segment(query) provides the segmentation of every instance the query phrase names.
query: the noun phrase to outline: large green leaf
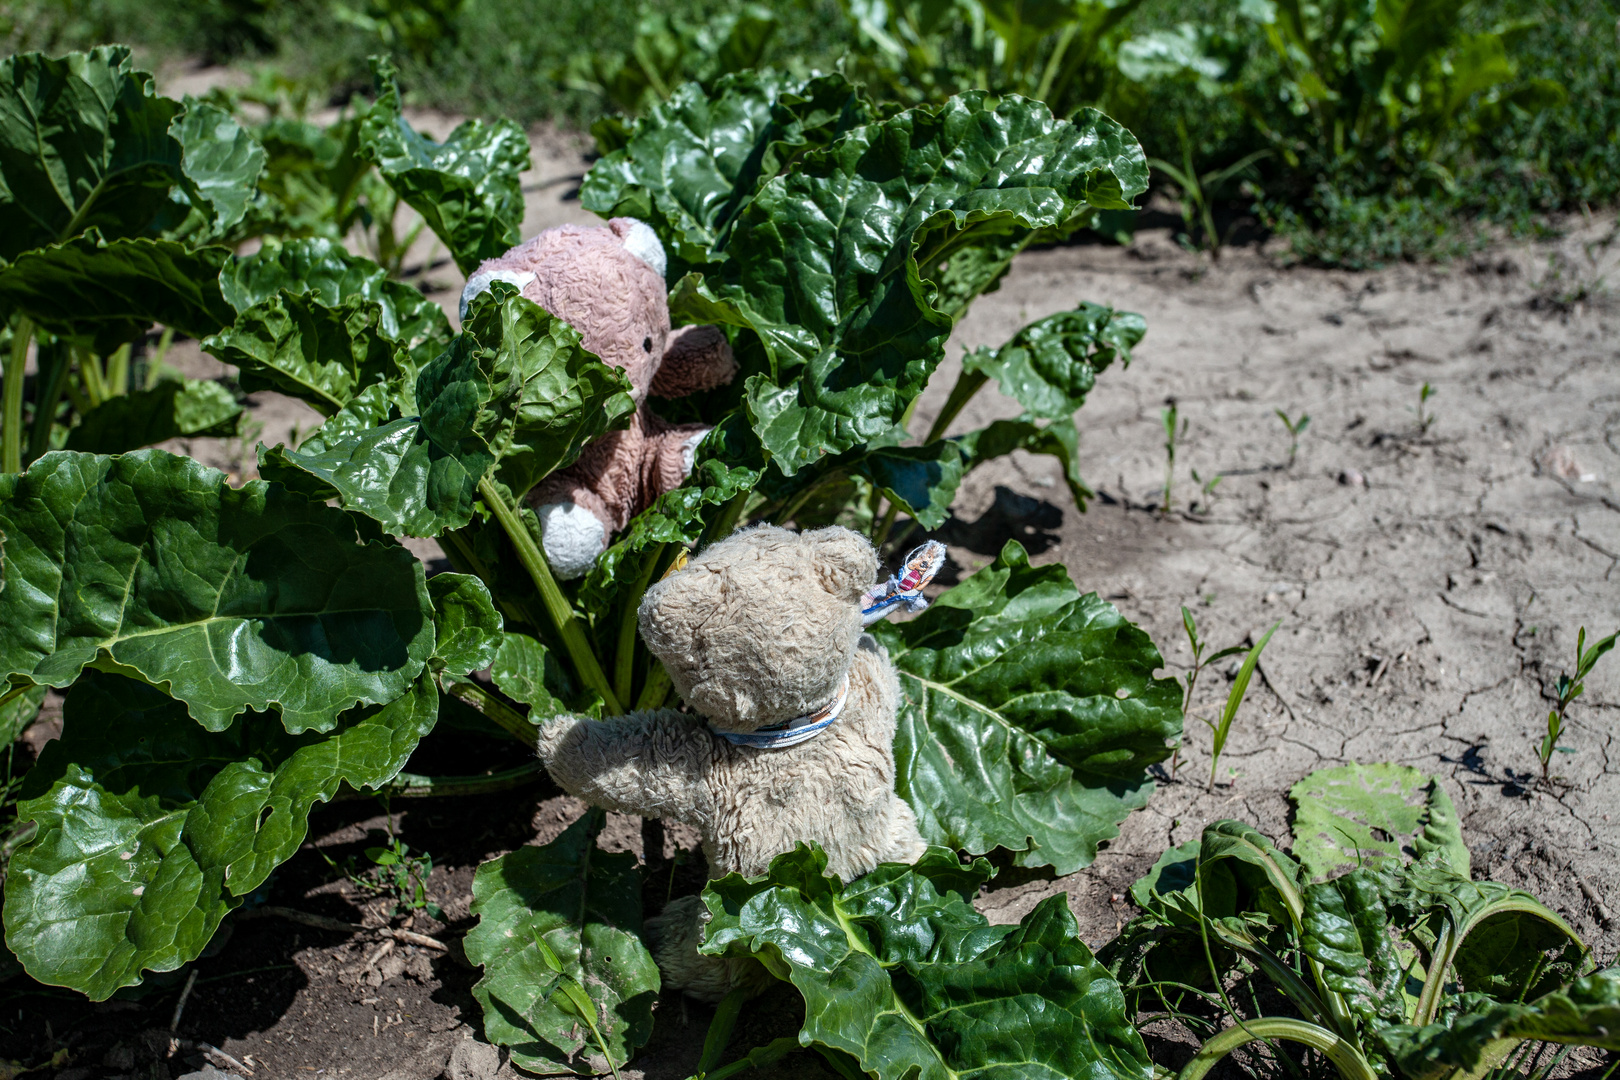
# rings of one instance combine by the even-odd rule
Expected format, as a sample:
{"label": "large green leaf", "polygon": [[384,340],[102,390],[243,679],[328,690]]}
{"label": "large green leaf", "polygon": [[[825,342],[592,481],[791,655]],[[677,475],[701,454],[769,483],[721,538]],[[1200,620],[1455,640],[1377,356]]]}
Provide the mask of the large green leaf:
{"label": "large green leaf", "polygon": [[107,241],[94,231],[69,241],[22,254],[11,265],[0,269],[0,307],[20,311],[55,333],[83,341],[103,355],[159,323],[195,337],[203,337],[229,325],[235,314],[220,295],[218,277],[231,252],[221,247],[188,248],[174,240],[122,239]]}
{"label": "large green leaf", "polygon": [[519,703],[529,706],[528,718],[535,723],[569,711],[564,699],[572,698],[574,691],[566,670],[554,654],[538,641],[525,635],[508,631],[503,636],[491,666],[492,681],[501,692]]}
{"label": "large green leaf", "polygon": [[207,380],[169,379],[150,388],[110,398],[81,417],[80,423],[69,432],[66,449],[98,454],[117,454],[179,437],[228,436],[236,434],[244,411],[233,394],[219,383]]}
{"label": "large green leaf", "polygon": [[142,970],[170,971],[199,955],[226,916],[303,843],[312,805],[330,800],[341,783],[374,788],[394,778],[436,717],[438,694],[430,677],[422,676],[392,703],[346,711],[325,734],[289,735],[274,716],[250,712],[212,733],[188,718],[184,705],[153,688],[113,674],[91,672],[74,685],[66,700],[62,736],[48,745],[25,781],[18,813],[37,822],[37,836],[12,857],[6,882],[4,916],[7,945],[36,980],[81,990],[96,1001],[140,980]]}
{"label": "large green leaf", "polygon": [[382,383],[407,393],[415,373],[411,354],[379,332],[383,306],[356,294],[328,307],[311,293],[292,294],[282,291],[240,313],[222,331],[202,341],[204,350],[239,369],[241,386],[247,391],[272,390],[302,399],[330,418],[373,383]]}
{"label": "large green leaf", "polygon": [[751,880],[734,875],[710,883],[703,896],[713,917],[701,951],[717,955],[758,956],[775,974],[792,982],[805,998],[805,1023],[799,1040],[849,1053],[878,1080],[950,1080],[964,1076],[1020,1076],[1146,1079],[1154,1074],[1144,1046],[1127,1016],[1122,991],[1080,940],[1063,895],[1047,897],[1016,926],[990,926],[968,900],[987,867],[962,868],[953,853],[932,848],[914,867],[888,863],[847,885],[825,874],[826,856],[804,845],[774,859],[766,876]]}
{"label": "large green leaf", "polygon": [[630,216],[647,222],[658,234],[668,255],[670,280],[723,260],[722,241],[729,227],[763,181],[778,175],[808,148],[819,146],[876,117],[876,109],[843,76],[831,75],[800,81],[778,71],[762,70],[723,76],[710,91],[688,82],[634,123],[628,144],[594,164],[580,187],[581,205],[603,217]]}
{"label": "large green leaf", "polygon": [[[545,1075],[574,1073],[581,1065],[596,1073],[607,1069],[590,1034],[574,1014],[554,1001],[562,978],[572,978],[597,1008],[596,1023],[615,1065],[621,1065],[651,1036],[653,1003],[660,987],[658,970],[641,939],[641,878],[635,854],[601,852],[594,843],[604,821],[604,812],[593,808],[548,845],[524,847],[479,866],[474,879],[472,912],[480,922],[465,936],[466,957],[485,971],[472,992],[483,1008],[485,1036],[494,1044],[509,1047],[513,1063],[530,1072]],[[541,939],[564,968],[558,974],[547,963],[536,939]]]}
{"label": "large green leaf", "polygon": [[826,148],[805,153],[790,172],[766,182],[739,216],[726,248],[728,260],[705,288],[712,299],[729,304],[760,337],[773,369],[746,380],[748,408],[760,437],[784,474],[866,442],[893,427],[940,361],[957,305],[943,303],[934,276],[956,256],[983,243],[1007,250],[1010,233],[1029,238],[1039,230],[1083,223],[1094,208],[1122,207],[1146,186],[1146,168],[1138,144],[1123,128],[1096,111],[1083,111],[1074,122],[1056,120],[1041,103],[969,92],[934,108],[922,107],[854,129]]}
{"label": "large green leaf", "polygon": [[1335,879],[1309,886],[1304,891],[1300,942],[1304,952],[1319,964],[1324,986],[1340,996],[1353,1013],[1371,1023],[1399,1023],[1406,1017],[1406,1001],[1402,993],[1407,975],[1397,953],[1390,920],[1375,873],[1359,867]]}
{"label": "large green leaf", "polygon": [[1477,1076],[1485,1069],[1500,1063],[1522,1039],[1598,1047],[1620,1053],[1620,968],[1608,968],[1524,1004],[1496,1001],[1420,1029],[1409,1026],[1390,1027],[1378,1033],[1404,1075],[1412,1080],[1441,1080],[1448,1077]]}
{"label": "large green leaf", "polygon": [[292,294],[309,293],[321,304],[334,309],[353,296],[380,305],[377,329],[382,336],[409,349],[418,369],[428,364],[448,343],[453,333],[441,306],[411,286],[389,278],[386,269],[369,259],[349,253],[339,242],[322,236],[267,242],[259,251],[227,264],[219,280],[224,299],[240,313],[285,291]]}
{"label": "large green leaf", "polygon": [[945,521],[965,470],[963,454],[957,442],[950,440],[937,440],[930,444],[915,447],[887,446],[873,448],[852,463],[851,471],[871,481],[888,498],[916,520],[925,529],[938,529]]}
{"label": "large green leaf", "polygon": [[58,451],[38,459],[25,474],[0,477],[0,531],[6,538],[0,570],[0,678],[16,675],[50,686],[68,686],[90,664],[135,675],[184,701],[194,719],[211,731],[222,731],[244,710],[278,710],[287,731],[332,730],[341,712],[357,704],[386,704],[407,691],[434,649],[432,612],[421,563],[396,544],[359,541],[352,517],[264,481],[231,489],[223,474],[182,457],[147,449],[113,458]]}
{"label": "large green leaf", "polygon": [[510,121],[485,122],[473,119],[460,124],[442,144],[431,141],[412,129],[401,115],[401,100],[394,66],[386,59],[372,60],[379,96],[364,119],[361,132],[361,149],[403,201],[417,211],[448,248],[462,273],[470,275],[481,261],[500,255],[519,241],[525,210],[519,175],[530,167],[528,141],[522,129]]}
{"label": "large green leaf", "polygon": [[228,112],[209,104],[187,100],[185,112],[171,124],[170,133],[183,149],[182,169],[185,187],[194,207],[205,215],[208,234],[218,235],[241,221],[253,197],[257,181],[266,160],[265,150]]}
{"label": "large green leaf", "polygon": [[1438,780],[1410,767],[1386,763],[1367,765],[1354,764],[1319,770],[1296,783],[1288,794],[1296,809],[1292,850],[1312,880],[1325,879],[1347,866],[1376,865],[1407,856],[1420,857],[1433,849],[1453,871],[1466,877],[1469,870],[1469,853],[1461,835],[1458,815],[1450,798]]}
{"label": "large green leaf", "polygon": [[982,347],[968,352],[963,360],[964,372],[998,380],[1002,393],[1020,402],[1029,417],[1052,420],[1068,420],[1083,404],[1098,375],[1117,358],[1128,366],[1132,348],[1141,341],[1146,329],[1142,316],[1083,301],[1076,308],[1054,314],[1023,327],[1010,341],[996,349]]}
{"label": "large green leaf", "polygon": [[895,748],[898,792],[912,805],[927,840],[976,853],[1007,847],[1021,866],[1051,865],[1062,875],[1089,864],[1100,841],[1114,837],[1126,814],[1144,805],[1153,787],[1145,768],[1169,755],[1181,736],[1180,692],[1174,680],[1153,678],[1163,660],[1147,636],[1094,594],[1081,595],[1060,565],[1032,568],[1023,547],[1010,541],[995,562],[940,596],[925,614],[908,622],[873,626],[899,672],[902,694]]}
{"label": "large green leaf", "polygon": [[441,573],[427,580],[434,609],[436,645],[430,664],[436,672],[447,672],[459,676],[490,667],[504,638],[503,623],[485,583],[473,574]]}
{"label": "large green leaf", "polygon": [[318,453],[278,449],[264,454],[265,475],[280,478],[286,469],[304,470],[334,490],[345,506],[376,519],[390,532],[429,536],[469,523],[479,482],[488,474],[519,496],[550,472],[571,462],[588,442],[627,420],[634,407],[627,378],[582,348],[577,331],[500,282],[491,291],[475,298],[462,334],[418,377],[414,397],[422,416],[401,418],[377,427],[346,426],[347,436],[323,438]]}
{"label": "large green leaf", "polygon": [[24,251],[70,239],[93,227],[114,239],[146,234],[158,218],[172,211],[169,189],[182,182],[182,147],[168,132],[182,106],[156,94],[150,74],[132,69],[128,46],[104,46],[54,59],[34,52],[0,58],[0,222],[0,258],[13,260]]}

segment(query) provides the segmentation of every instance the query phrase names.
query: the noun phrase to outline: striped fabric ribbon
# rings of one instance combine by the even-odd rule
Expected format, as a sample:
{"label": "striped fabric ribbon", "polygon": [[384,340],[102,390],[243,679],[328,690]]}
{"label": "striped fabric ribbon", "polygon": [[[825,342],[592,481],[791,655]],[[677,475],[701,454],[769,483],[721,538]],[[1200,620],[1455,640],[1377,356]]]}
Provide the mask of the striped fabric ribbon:
{"label": "striped fabric ribbon", "polygon": [[803,716],[778,724],[743,733],[720,730],[710,725],[712,731],[735,745],[763,749],[784,749],[806,741],[823,731],[837,720],[847,699],[849,687],[849,679],[847,673],[835,698],[829,705],[815,713]]}

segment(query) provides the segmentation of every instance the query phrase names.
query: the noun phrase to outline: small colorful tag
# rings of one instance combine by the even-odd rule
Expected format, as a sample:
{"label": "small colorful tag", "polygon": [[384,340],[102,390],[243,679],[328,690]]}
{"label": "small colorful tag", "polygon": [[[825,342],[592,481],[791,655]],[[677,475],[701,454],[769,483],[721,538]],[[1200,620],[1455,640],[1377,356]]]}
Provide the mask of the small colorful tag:
{"label": "small colorful tag", "polygon": [[862,603],[863,626],[868,626],[888,615],[898,608],[914,613],[924,610],[928,603],[921,590],[943,569],[946,557],[946,546],[938,541],[930,540],[914,549],[907,555],[900,572],[866,591]]}

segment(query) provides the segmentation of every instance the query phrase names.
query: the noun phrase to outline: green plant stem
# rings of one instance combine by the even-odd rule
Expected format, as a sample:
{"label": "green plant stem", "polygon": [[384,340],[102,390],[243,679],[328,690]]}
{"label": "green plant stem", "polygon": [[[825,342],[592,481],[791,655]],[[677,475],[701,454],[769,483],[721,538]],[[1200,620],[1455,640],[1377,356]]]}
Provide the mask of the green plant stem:
{"label": "green plant stem", "polygon": [[989,381],[989,376],[981,372],[963,369],[945,404],[923,440],[924,445],[930,444],[943,436],[945,432],[971,399]]}
{"label": "green plant stem", "polygon": [[518,515],[494,487],[487,476],[478,483],[480,494],[513,544],[519,559],[538,589],[545,607],[581,679],[602,697],[608,717],[624,712],[585,636],[584,630],[557,584],[542,553]]}
{"label": "green plant stem", "polygon": [[544,765],[537,760],[510,769],[481,776],[428,776],[403,772],[376,791],[344,790],[337,798],[342,801],[373,797],[382,794],[392,797],[414,798],[433,797],[455,797],[496,793],[513,789],[524,785],[544,771]]}
{"label": "green plant stem", "polygon": [[22,422],[24,391],[24,371],[28,348],[33,336],[34,327],[31,319],[21,315],[14,330],[10,355],[3,375],[3,401],[0,405],[0,472],[9,474],[21,472],[22,467]]}
{"label": "green plant stem", "polygon": [[629,701],[632,697],[636,635],[640,602],[651,582],[656,569],[663,560],[667,544],[658,544],[648,559],[644,569],[631,593],[627,598],[621,617],[615,656],[615,692],[620,701]]}
{"label": "green plant stem", "polygon": [[672,682],[662,663],[654,659],[651,665],[646,683],[634,706],[638,710],[647,710],[659,708],[664,704],[672,687]]}
{"label": "green plant stem", "polygon": [[1378,1076],[1357,1049],[1347,1041],[1319,1026],[1298,1019],[1272,1017],[1238,1022],[1238,1026],[1225,1030],[1204,1043],[1179,1075],[1178,1080],[1200,1080],[1226,1055],[1251,1042],[1268,1038],[1275,1038],[1298,1042],[1317,1050],[1327,1057],[1344,1080],[1378,1080]]}
{"label": "green plant stem", "polygon": [[127,342],[108,357],[106,369],[106,387],[108,396],[122,396],[128,393],[131,347]]}
{"label": "green plant stem", "polygon": [[780,511],[771,517],[775,524],[784,525],[804,506],[815,492],[827,484],[844,476],[841,469],[832,469],[790,498]]}
{"label": "green plant stem", "polygon": [[1079,21],[1075,20],[1068,23],[1062,31],[1044,70],[1041,80],[1033,96],[1037,101],[1050,102],[1052,85],[1062,67],[1062,61],[1071,43],[1079,28]]}
{"label": "green plant stem", "polygon": [[91,408],[96,408],[108,398],[106,382],[100,360],[88,351],[79,353],[80,371],[86,397]]}
{"label": "green plant stem", "polygon": [[874,532],[872,541],[874,548],[881,549],[887,539],[896,519],[899,509],[898,504],[890,498],[887,510],[878,527]]}
{"label": "green plant stem", "polygon": [[[69,357],[65,345],[60,342],[50,349],[56,360],[51,368],[48,383],[36,385],[36,396],[35,413],[26,454],[27,460],[31,462],[49,450],[51,433],[60,401],[67,386],[70,369]],[[35,350],[43,373],[46,354],[44,348]]]}
{"label": "green plant stem", "polygon": [[470,680],[445,680],[443,686],[445,693],[456,698],[474,709],[513,736],[515,740],[531,748],[535,746],[536,728],[525,716],[480,683]]}
{"label": "green plant stem", "polygon": [[731,1040],[742,1005],[752,994],[747,987],[739,987],[728,992],[718,1005],[706,1035],[697,1069],[700,1075],[709,1073],[719,1062]]}
{"label": "green plant stem", "polygon": [[743,1057],[712,1072],[699,1072],[692,1080],[726,1080],[749,1069],[763,1069],[775,1063],[788,1054],[802,1049],[796,1037],[781,1037],[764,1046],[755,1048]]}
{"label": "green plant stem", "polygon": [[735,530],[752,492],[744,491],[732,497],[724,506],[714,520],[710,522],[701,535],[698,544],[699,549],[728,536]]}

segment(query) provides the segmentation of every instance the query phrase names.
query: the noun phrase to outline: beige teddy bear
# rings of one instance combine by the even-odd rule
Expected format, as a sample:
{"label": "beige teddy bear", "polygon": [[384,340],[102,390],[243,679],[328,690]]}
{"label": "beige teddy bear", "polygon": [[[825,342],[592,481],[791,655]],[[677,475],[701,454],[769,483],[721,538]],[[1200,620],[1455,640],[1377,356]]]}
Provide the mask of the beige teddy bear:
{"label": "beige teddy bear", "polygon": [[460,300],[463,319],[472,299],[496,281],[510,282],[525,296],[581,333],[584,347],[628,375],[637,407],[628,429],[610,432],[587,446],[575,464],[548,477],[530,493],[529,502],[541,520],[544,551],[554,573],[565,580],[585,574],[612,536],[663,493],[678,486],[691,471],[696,446],[710,428],[700,424],[672,425],[649,410],[646,397],[672,398],[730,383],[737,369],[728,341],[717,326],[696,326],[671,330],[665,282],[665,253],[656,235],[644,222],[616,217],[605,228],[565,225],[549,229],[495,259],[486,260],[468,280]]}
{"label": "beige teddy bear", "polygon": [[[806,533],[760,525],[713,545],[648,590],[638,613],[642,635],[693,713],[662,709],[597,721],[564,716],[546,722],[539,734],[539,755],[563,789],[605,809],[686,822],[699,830],[711,875],[764,873],[774,856],[812,840],[827,852],[829,871],[848,881],[887,861],[912,862],[925,850],[912,809],[895,792],[894,738],[900,685],[884,648],[863,631],[863,606],[872,596],[879,558],[865,537],[836,526]],[[646,928],[666,985],[715,1001],[743,976],[746,967],[697,955],[704,911],[697,896],[676,899]]]}

